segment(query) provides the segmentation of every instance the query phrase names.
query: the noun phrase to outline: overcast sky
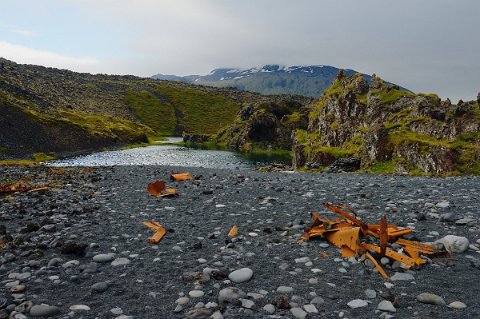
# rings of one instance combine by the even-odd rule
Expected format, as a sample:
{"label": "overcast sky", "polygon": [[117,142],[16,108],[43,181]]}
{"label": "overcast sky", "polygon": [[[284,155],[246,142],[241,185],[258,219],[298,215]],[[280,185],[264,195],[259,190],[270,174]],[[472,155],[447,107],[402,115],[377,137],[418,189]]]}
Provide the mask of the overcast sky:
{"label": "overcast sky", "polygon": [[157,73],[182,75],[205,74],[218,67],[233,67],[246,68],[268,64],[297,65],[330,65],[342,68],[349,68],[369,74],[375,73],[385,79],[417,92],[436,92],[443,98],[460,99],[475,99],[480,89],[480,0],[328,0],[57,0],[0,0],[0,56],[21,63],[36,64],[94,73],[131,74],[147,77]]}

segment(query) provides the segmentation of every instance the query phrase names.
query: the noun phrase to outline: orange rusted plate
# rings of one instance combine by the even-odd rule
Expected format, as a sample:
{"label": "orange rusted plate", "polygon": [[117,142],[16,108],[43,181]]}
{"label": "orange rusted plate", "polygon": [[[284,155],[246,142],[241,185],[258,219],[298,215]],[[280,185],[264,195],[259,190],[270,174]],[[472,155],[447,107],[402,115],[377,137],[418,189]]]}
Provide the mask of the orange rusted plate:
{"label": "orange rusted plate", "polygon": [[162,194],[162,192],[165,188],[165,182],[163,181],[158,180],[153,183],[148,184],[147,186],[147,190],[150,195],[154,196],[158,196]]}
{"label": "orange rusted plate", "polygon": [[165,236],[166,232],[165,228],[159,223],[157,222],[143,222],[144,225],[154,230],[155,232],[155,234],[149,238],[147,239],[148,243],[152,244],[156,244]]}
{"label": "orange rusted plate", "polygon": [[376,268],[379,272],[386,280],[391,281],[391,279],[388,275],[375,259],[373,257],[369,252],[365,252],[366,256],[370,259],[375,266]]}
{"label": "orange rusted plate", "polygon": [[351,250],[356,252],[360,248],[359,243],[359,239],[360,227],[355,227],[349,226],[351,227],[344,227],[337,230],[337,231],[325,233],[324,235],[327,240],[338,248],[342,248],[342,246],[347,246]]}
{"label": "orange rusted plate", "polygon": [[26,191],[30,189],[30,186],[27,184],[23,182],[19,182],[10,184],[0,186],[0,193],[6,193],[21,192]]}
{"label": "orange rusted plate", "polygon": [[233,237],[237,235],[238,233],[238,228],[235,224],[234,227],[233,225],[227,235],[229,237]]}
{"label": "orange rusted plate", "polygon": [[190,173],[173,173],[170,175],[170,179],[173,181],[184,181],[188,179],[192,179],[195,177]]}
{"label": "orange rusted plate", "polygon": [[[388,257],[403,263],[409,268],[413,267],[417,265],[416,261],[412,258],[406,255],[397,252],[391,249],[387,248],[385,254]],[[366,249],[371,251],[375,251],[376,253],[380,253],[380,247],[370,244],[363,243],[360,245]]]}
{"label": "orange rusted plate", "polygon": [[158,197],[173,197],[178,195],[176,189],[172,188],[166,188],[165,190],[165,182],[163,181],[158,180],[153,183],[149,184],[148,183],[147,189],[148,193],[153,196]]}

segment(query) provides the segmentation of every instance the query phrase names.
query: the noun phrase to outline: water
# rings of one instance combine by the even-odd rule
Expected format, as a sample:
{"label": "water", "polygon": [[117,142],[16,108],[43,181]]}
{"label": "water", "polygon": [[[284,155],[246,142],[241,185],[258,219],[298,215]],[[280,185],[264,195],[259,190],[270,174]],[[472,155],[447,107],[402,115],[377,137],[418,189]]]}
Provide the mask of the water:
{"label": "water", "polygon": [[[146,147],[115,151],[100,152],[61,160],[51,161],[46,165],[63,167],[74,166],[105,166],[128,165],[158,165],[175,166],[198,167],[228,169],[237,168],[247,169],[279,162],[285,163],[286,161],[282,159],[263,156],[254,156],[247,157],[241,154],[227,151],[215,150],[204,150],[188,148],[174,145],[157,145]],[[172,140],[167,142],[177,142]]]}

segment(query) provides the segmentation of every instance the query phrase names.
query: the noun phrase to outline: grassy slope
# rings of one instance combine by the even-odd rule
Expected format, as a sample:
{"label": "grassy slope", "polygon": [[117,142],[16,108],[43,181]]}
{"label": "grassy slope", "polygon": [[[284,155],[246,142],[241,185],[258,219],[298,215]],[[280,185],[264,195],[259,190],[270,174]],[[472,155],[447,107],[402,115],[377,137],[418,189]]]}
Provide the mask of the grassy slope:
{"label": "grassy slope", "polygon": [[214,134],[220,129],[232,123],[239,109],[239,107],[236,102],[222,95],[203,91],[199,89],[186,87],[177,87],[171,86],[165,83],[161,83],[153,87],[154,93],[145,90],[137,92],[131,90],[127,92],[125,100],[130,109],[136,114],[141,121],[156,131],[161,135],[174,135],[174,131],[177,125],[183,127],[184,131],[189,133],[204,134]]}

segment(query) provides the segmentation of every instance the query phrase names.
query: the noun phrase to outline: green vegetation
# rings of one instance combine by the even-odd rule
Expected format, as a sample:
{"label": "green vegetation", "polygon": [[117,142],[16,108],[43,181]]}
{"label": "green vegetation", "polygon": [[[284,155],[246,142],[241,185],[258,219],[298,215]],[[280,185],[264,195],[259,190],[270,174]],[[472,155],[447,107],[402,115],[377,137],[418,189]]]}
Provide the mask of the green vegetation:
{"label": "green vegetation", "polygon": [[39,163],[32,160],[0,160],[0,166],[18,166],[16,165],[22,166],[26,166],[31,167],[39,165]]}
{"label": "green vegetation", "polygon": [[7,153],[8,152],[8,148],[4,147],[0,147],[0,153]]}
{"label": "green vegetation", "polygon": [[143,90],[139,92],[128,90],[125,99],[127,104],[143,123],[147,125],[159,134],[162,135],[172,135],[176,126],[177,120],[175,116],[175,111],[173,106],[166,103],[161,103],[159,99],[153,94],[147,91]]}
{"label": "green vegetation", "polygon": [[44,162],[53,160],[57,159],[57,157],[55,153],[46,153],[36,152],[38,153],[34,153],[33,156],[35,162]]}
{"label": "green vegetation", "polygon": [[373,163],[367,171],[376,174],[391,174],[395,172],[395,166],[393,162],[391,161],[388,161],[384,162],[377,162]]}
{"label": "green vegetation", "polygon": [[398,89],[393,89],[387,90],[384,89],[380,90],[371,90],[371,95],[373,96],[377,96],[384,105],[389,104],[395,103],[397,101],[401,98],[409,96],[413,96],[414,94],[407,91],[397,90]]}
{"label": "green vegetation", "polygon": [[225,97],[224,95],[207,92],[197,89],[186,87],[178,88],[163,83],[158,85],[156,89],[159,94],[167,99],[171,105],[178,109],[177,120],[180,125],[183,126],[185,132],[200,134],[215,134],[220,129],[232,123],[236,116],[239,110],[239,106],[232,100]]}

